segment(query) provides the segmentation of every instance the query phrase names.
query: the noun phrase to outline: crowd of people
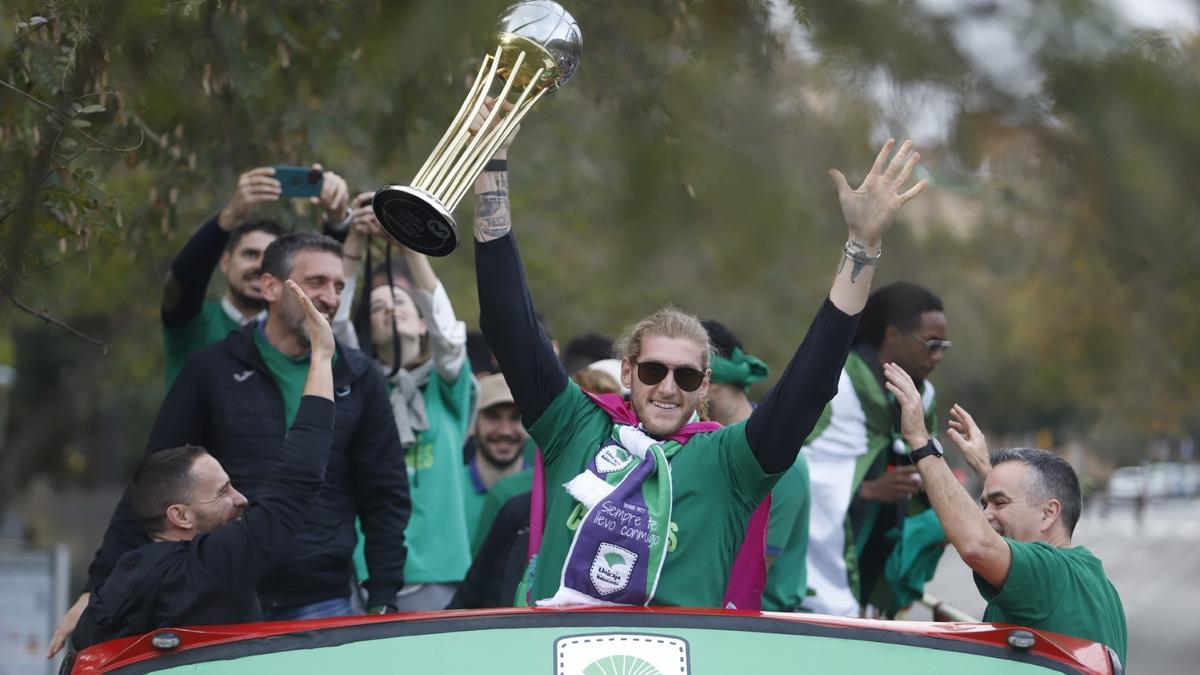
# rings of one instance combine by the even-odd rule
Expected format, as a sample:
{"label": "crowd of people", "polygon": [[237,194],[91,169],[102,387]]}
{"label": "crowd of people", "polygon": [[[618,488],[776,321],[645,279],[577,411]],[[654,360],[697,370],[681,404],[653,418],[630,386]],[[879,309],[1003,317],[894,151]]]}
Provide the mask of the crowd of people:
{"label": "crowd of people", "polygon": [[[663,605],[900,617],[920,596],[948,542],[974,571],[991,621],[1022,624],[1101,641],[1124,658],[1126,634],[1121,602],[1098,560],[1070,538],[1080,514],[1079,483],[1071,467],[1051,452],[1021,448],[992,453],[970,413],[954,405],[946,432],[983,483],[982,511],[943,460],[931,374],[949,348],[945,310],[933,291],[903,281],[869,292],[894,213],[926,188],[925,180],[907,186],[920,157],[910,143],[886,142],[859,188],[831,170],[849,235],[840,253],[831,245],[832,286],[791,358],[759,401],[750,399],[750,386],[773,376],[727,324],[667,306],[632,324],[616,342],[592,333],[571,341],[561,356],[531,298],[513,230],[506,171],[509,138],[476,181],[475,256],[481,334],[467,331],[428,258],[401,246],[378,262],[383,235],[365,192],[352,198],[345,179],[320,167],[322,231],[289,232],[254,212],[284,197],[270,166],[243,173],[227,205],[195,232],[171,264],[162,299],[167,391],[140,463],[113,514],[82,593],[56,631],[51,653],[170,625],[193,625],[496,606]],[[217,268],[226,287],[219,301],[205,298]],[[631,290],[671,271],[655,269],[627,282]]]}

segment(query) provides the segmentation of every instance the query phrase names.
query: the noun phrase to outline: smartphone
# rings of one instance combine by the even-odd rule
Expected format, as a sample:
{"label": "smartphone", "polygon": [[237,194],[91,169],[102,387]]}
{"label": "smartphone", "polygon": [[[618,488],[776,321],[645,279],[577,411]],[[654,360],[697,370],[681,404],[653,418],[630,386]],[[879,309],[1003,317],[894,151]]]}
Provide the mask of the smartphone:
{"label": "smartphone", "polygon": [[277,165],[272,167],[275,171],[274,178],[280,181],[282,187],[281,196],[285,198],[294,197],[315,197],[320,195],[323,183],[323,171],[306,167]]}

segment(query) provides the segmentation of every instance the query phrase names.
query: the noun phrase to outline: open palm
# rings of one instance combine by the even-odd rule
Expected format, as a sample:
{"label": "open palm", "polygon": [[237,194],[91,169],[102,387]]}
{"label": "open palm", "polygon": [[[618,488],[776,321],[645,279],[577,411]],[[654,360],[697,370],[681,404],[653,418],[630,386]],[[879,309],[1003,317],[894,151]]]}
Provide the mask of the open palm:
{"label": "open palm", "polygon": [[894,139],[888,139],[880,151],[872,168],[857,190],[850,187],[844,175],[836,169],[831,169],[829,173],[837,187],[844,218],[850,229],[851,237],[864,246],[877,246],[899,208],[920,193],[929,183],[923,179],[902,194],[899,190],[909,178],[920,157],[919,153],[912,152],[913,145],[911,140],[906,140],[888,163],[888,158],[895,144]]}

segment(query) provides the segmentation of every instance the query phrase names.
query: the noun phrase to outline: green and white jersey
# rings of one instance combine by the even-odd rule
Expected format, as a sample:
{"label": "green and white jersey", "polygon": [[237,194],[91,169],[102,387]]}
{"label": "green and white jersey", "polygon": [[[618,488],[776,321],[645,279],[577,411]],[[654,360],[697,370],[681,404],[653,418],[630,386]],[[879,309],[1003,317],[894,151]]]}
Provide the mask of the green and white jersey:
{"label": "green and white jersey", "polygon": [[[807,608],[819,613],[858,617],[860,604],[854,590],[857,586],[857,557],[848,517],[849,506],[867,471],[882,453],[893,447],[909,451],[893,421],[888,394],[869,365],[857,351],[851,351],[840,377],[837,393],[828,405],[802,450],[809,467],[811,499],[807,561],[807,584],[816,593],[804,603]],[[936,430],[934,386],[926,380],[922,389],[927,428]]]}

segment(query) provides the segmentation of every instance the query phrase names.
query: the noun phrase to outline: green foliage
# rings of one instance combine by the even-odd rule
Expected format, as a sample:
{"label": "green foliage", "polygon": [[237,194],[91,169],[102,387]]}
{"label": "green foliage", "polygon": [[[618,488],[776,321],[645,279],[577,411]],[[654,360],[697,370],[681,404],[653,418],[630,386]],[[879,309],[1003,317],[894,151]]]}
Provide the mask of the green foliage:
{"label": "green foliage", "polygon": [[[837,262],[842,226],[827,167],[862,176],[883,136],[920,129],[929,97],[947,100],[946,116],[921,149],[932,185],[890,235],[879,282],[903,278],[925,283],[945,297],[955,348],[936,376],[943,402],[961,401],[997,433],[1049,429],[1089,440],[1112,456],[1137,457],[1144,438],[1199,432],[1200,352],[1190,344],[1200,331],[1199,213],[1200,96],[1198,39],[1131,29],[1092,3],[1037,3],[932,11],[925,2],[668,0],[632,3],[568,2],[584,33],[584,59],[573,81],[529,116],[511,154],[515,218],[535,298],[561,341],[587,329],[616,334],[625,323],[667,302],[726,322],[779,371],[804,332]],[[73,443],[94,459],[83,478],[120,477],[97,469],[136,454],[161,395],[162,352],[156,307],[166,265],[190,233],[228,200],[238,173],[263,164],[320,162],[349,178],[353,191],[409,180],[451,119],[504,2],[284,1],[18,2],[3,14],[0,102],[0,355],[14,355],[22,373],[9,436],[26,459],[10,477],[42,469],[66,476],[64,448]],[[990,20],[1025,50],[1019,82],[963,45],[962,26]],[[436,266],[464,319],[473,324],[477,312],[470,243]],[[70,438],[32,436],[36,418],[53,412],[68,386],[92,394],[65,417]],[[268,211],[293,227],[312,227],[316,214],[299,201]],[[124,428],[103,445],[89,434],[116,410]],[[457,213],[465,231],[470,225],[470,199]],[[90,345],[45,316],[105,345]]]}

